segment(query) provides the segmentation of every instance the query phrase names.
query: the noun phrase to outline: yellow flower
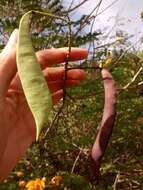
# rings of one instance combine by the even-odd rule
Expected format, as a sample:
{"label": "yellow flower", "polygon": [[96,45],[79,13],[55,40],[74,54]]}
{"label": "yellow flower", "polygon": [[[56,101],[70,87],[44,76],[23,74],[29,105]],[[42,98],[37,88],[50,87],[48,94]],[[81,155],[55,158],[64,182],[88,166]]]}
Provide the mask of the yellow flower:
{"label": "yellow flower", "polygon": [[112,62],[112,58],[113,60],[112,54],[109,52],[108,51],[105,59],[102,63],[99,64],[99,68],[107,68]]}
{"label": "yellow flower", "polygon": [[21,171],[17,171],[16,174],[18,177],[23,177],[24,175],[25,174]]}
{"label": "yellow flower", "polygon": [[59,186],[62,180],[62,176],[54,176],[51,180],[50,184],[54,185],[55,186]]}
{"label": "yellow flower", "polygon": [[27,184],[26,186],[27,190],[44,190],[45,186],[45,180],[37,178],[36,180],[30,180]]}
{"label": "yellow flower", "polygon": [[125,41],[124,37],[118,37],[117,35],[116,40],[116,42],[123,43]]}
{"label": "yellow flower", "polygon": [[26,185],[26,181],[24,180],[20,180],[18,184],[20,188],[21,186],[23,189]]}

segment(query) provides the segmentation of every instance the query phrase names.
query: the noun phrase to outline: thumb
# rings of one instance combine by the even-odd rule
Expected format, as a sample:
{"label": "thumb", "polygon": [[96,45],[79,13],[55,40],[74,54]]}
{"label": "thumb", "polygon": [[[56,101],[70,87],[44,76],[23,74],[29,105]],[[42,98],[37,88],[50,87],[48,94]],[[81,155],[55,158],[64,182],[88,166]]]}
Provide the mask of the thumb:
{"label": "thumb", "polygon": [[17,41],[17,39],[18,29],[15,29],[12,33],[8,41],[6,46],[5,47],[3,51],[3,53],[5,53],[15,46]]}
{"label": "thumb", "polygon": [[0,85],[1,87],[0,92],[0,96],[5,94],[7,91],[9,87],[9,85],[14,76],[15,76],[16,72],[16,46],[18,31],[18,29],[15,29],[12,33],[7,44],[3,50],[0,55]]}

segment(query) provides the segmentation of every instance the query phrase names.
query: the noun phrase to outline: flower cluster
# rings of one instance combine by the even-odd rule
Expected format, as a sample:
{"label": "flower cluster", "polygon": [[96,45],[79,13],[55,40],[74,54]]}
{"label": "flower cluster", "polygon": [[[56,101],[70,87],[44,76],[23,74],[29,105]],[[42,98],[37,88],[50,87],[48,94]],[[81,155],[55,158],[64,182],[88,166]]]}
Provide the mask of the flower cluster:
{"label": "flower cluster", "polygon": [[51,180],[50,184],[54,186],[59,186],[62,180],[62,177],[60,176],[54,176]]}
{"label": "flower cluster", "polygon": [[26,185],[27,190],[44,190],[45,186],[45,179],[41,178],[43,179],[38,178],[34,180],[30,180]]}
{"label": "flower cluster", "polygon": [[[31,180],[27,182],[24,180],[20,179],[18,185],[19,183],[19,187],[24,188],[26,188],[28,190],[44,190],[46,186],[46,179],[44,176],[43,178],[39,179],[41,178],[36,178],[35,180]],[[62,180],[62,176],[58,175],[55,176],[51,179],[49,183],[47,183],[48,187],[58,187],[60,185]],[[24,175],[23,172],[17,172],[16,175],[21,178]]]}

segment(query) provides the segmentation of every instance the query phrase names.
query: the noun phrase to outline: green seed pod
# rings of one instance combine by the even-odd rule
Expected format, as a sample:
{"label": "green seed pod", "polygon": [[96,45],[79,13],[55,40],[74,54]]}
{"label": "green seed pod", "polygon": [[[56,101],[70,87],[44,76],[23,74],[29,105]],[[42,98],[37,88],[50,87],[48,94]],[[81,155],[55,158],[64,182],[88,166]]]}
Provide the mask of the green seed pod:
{"label": "green seed pod", "polygon": [[27,102],[34,117],[37,131],[36,132],[36,140],[38,140],[39,135],[43,126],[47,124],[51,112],[52,106],[52,100],[48,87],[47,83],[44,77],[39,64],[38,63],[32,44],[32,43],[30,35],[30,23],[33,11],[28,11],[30,12],[25,13],[21,19],[19,27],[19,33],[17,47],[17,54],[16,52],[17,58],[17,66],[20,79],[22,86]]}

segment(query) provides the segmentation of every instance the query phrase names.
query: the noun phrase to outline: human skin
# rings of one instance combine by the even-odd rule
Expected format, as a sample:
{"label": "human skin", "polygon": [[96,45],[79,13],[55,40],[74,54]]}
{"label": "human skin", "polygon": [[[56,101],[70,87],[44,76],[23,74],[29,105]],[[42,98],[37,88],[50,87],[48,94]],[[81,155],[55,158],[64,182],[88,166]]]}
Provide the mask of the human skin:
{"label": "human skin", "polygon": [[[13,32],[6,46],[0,55],[0,182],[7,178],[12,169],[16,166],[17,163],[22,157],[25,153],[27,149],[35,139],[36,131],[34,119],[26,101],[19,78],[17,71],[16,62],[16,47],[18,30],[16,28]],[[64,75],[64,67],[52,67],[53,64],[58,64],[62,63],[66,60],[66,56],[68,51],[67,48],[60,48],[58,49],[50,49],[42,50],[36,53],[36,57],[41,67],[49,88],[52,95],[53,104],[57,104],[63,96],[63,87],[64,83],[63,79]],[[77,85],[80,81],[84,79],[86,75],[84,71],[79,69],[75,70],[76,69],[67,71],[67,77],[66,86],[71,87]],[[70,60],[73,61],[84,59],[87,57],[87,52],[85,49],[77,48],[72,48],[70,56]]]}

